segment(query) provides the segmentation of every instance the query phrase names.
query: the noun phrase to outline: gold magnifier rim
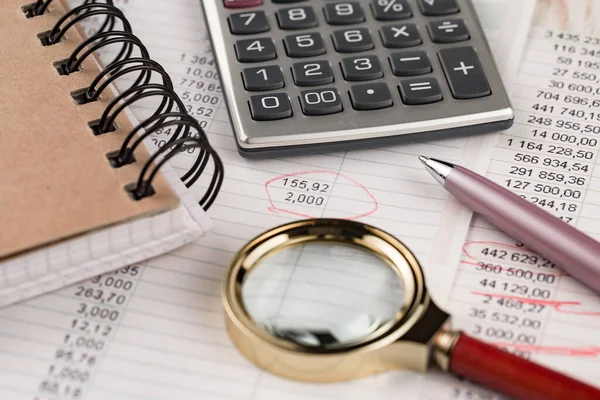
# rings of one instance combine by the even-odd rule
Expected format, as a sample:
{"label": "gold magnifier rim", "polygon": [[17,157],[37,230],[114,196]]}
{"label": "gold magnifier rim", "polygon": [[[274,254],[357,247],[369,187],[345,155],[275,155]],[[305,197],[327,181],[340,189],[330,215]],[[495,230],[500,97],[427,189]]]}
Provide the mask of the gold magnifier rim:
{"label": "gold magnifier rim", "polygon": [[[257,342],[272,349],[302,353],[317,353],[322,354],[355,351],[359,349],[367,349],[372,345],[379,347],[392,343],[416,322],[424,300],[427,295],[423,273],[420,264],[411,250],[401,241],[384,231],[367,224],[341,219],[313,218],[284,224],[267,231],[248,242],[235,256],[231,262],[222,289],[222,297],[228,323],[233,325],[238,334],[243,335],[246,341]],[[305,345],[276,337],[254,322],[244,306],[242,295],[242,287],[251,272],[263,259],[292,246],[296,246],[310,242],[325,242],[362,247],[378,256],[395,271],[404,286],[404,298],[403,305],[394,318],[369,334],[355,341],[325,348]],[[231,326],[228,330],[231,336]]]}

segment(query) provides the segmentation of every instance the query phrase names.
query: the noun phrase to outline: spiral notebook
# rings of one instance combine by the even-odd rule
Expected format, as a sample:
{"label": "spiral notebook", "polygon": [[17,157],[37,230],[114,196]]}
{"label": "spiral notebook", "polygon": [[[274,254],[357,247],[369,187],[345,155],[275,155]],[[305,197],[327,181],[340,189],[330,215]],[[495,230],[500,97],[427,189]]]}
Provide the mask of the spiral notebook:
{"label": "spiral notebook", "polygon": [[[218,156],[211,148],[201,129],[187,113],[172,88],[169,77],[158,63],[154,62],[120,11],[110,4],[97,4],[86,1],[72,10],[61,1],[31,3],[24,0],[4,0],[0,6],[0,36],[4,42],[0,52],[0,306],[53,290],[100,273],[115,269],[171,250],[197,238],[211,226],[204,211],[216,196],[222,176]],[[126,107],[145,97],[162,97],[154,115],[144,121],[136,121]],[[214,162],[210,173],[214,175],[205,197],[199,202],[188,193],[186,187],[208,171],[209,158]],[[197,155],[197,160],[183,177],[177,175],[167,161],[179,152],[191,152]],[[107,18],[99,31],[86,37],[76,21],[98,10]],[[176,129],[175,140],[161,147],[152,146],[146,137],[156,129]],[[101,66],[94,54],[107,45],[122,45],[122,50],[113,62]],[[114,78],[132,73],[138,78],[130,89],[117,93],[113,85]],[[8,45],[7,37],[14,45]]]}

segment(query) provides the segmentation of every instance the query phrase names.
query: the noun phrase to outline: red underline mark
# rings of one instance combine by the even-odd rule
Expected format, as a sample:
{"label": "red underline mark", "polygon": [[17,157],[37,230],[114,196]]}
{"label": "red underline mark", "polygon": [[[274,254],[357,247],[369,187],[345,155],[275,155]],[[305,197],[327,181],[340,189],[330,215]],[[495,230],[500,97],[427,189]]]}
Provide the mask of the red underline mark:
{"label": "red underline mark", "polygon": [[578,347],[556,346],[547,346],[535,345],[519,344],[500,342],[491,342],[490,344],[500,347],[509,347],[515,349],[539,353],[543,353],[551,355],[566,356],[595,357],[600,355],[600,347],[591,346],[587,347]]}
{"label": "red underline mark", "polygon": [[561,313],[576,315],[589,316],[600,316],[600,312],[583,311],[571,310],[562,309],[561,307],[566,306],[575,306],[580,307],[582,302],[576,301],[559,301],[538,299],[534,299],[523,297],[518,296],[501,294],[480,292],[476,291],[471,291],[472,294],[482,296],[488,296],[498,298],[510,299],[519,301],[525,303],[542,305],[551,307],[555,310]]}

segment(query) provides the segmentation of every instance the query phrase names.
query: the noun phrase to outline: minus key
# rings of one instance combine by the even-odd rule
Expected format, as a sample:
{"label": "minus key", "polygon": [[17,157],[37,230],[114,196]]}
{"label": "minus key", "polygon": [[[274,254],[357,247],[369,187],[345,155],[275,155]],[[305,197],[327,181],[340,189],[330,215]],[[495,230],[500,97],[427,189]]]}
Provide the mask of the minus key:
{"label": "minus key", "polygon": [[425,51],[404,51],[402,52],[395,52],[390,55],[389,59],[391,68],[394,75],[399,76],[414,76],[428,73],[432,71],[431,63],[427,54]]}

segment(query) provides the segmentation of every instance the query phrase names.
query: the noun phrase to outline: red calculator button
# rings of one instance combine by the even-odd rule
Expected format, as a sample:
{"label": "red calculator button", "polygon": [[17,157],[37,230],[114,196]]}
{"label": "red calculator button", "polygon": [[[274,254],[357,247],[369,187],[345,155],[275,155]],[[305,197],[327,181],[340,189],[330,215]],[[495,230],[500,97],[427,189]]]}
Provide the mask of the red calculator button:
{"label": "red calculator button", "polygon": [[223,0],[226,8],[244,8],[258,6],[263,4],[263,0]]}

